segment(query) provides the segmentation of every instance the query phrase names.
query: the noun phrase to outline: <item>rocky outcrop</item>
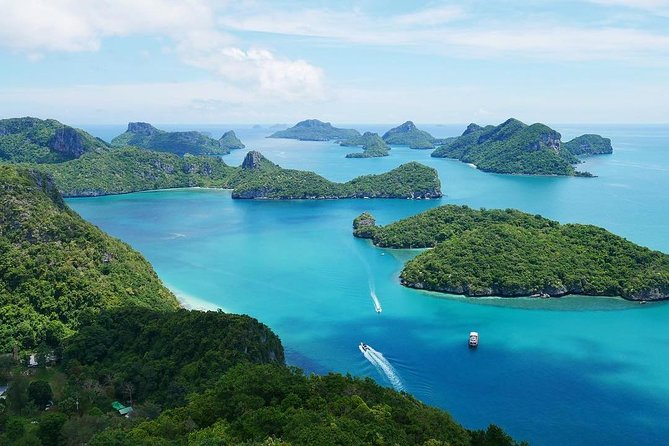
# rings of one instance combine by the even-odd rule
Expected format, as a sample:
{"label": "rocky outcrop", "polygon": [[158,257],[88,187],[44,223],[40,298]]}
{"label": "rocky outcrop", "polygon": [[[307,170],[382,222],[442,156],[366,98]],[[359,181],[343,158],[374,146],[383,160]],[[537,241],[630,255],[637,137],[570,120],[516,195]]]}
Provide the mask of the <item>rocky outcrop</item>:
{"label": "rocky outcrop", "polygon": [[145,122],[128,122],[127,132],[131,132],[139,135],[150,136],[157,134],[160,131],[154,127],[150,124]]}
{"label": "rocky outcrop", "polygon": [[259,152],[257,151],[249,151],[245,157],[241,165],[242,169],[250,170],[259,168],[262,166],[263,162],[268,160]]}

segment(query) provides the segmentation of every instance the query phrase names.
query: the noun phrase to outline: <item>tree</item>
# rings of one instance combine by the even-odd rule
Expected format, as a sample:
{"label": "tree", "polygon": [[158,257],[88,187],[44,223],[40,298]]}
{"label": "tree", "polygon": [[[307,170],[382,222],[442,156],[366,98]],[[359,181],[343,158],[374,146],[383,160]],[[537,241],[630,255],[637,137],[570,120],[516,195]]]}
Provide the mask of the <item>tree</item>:
{"label": "tree", "polygon": [[65,442],[61,431],[64,424],[67,420],[67,416],[65,414],[57,412],[47,412],[39,419],[39,423],[37,431],[37,435],[41,441],[43,446],[60,446]]}
{"label": "tree", "polygon": [[131,382],[127,382],[123,384],[123,389],[122,387],[123,392],[128,398],[130,406],[132,406],[133,402],[132,396],[134,391],[135,391],[135,387]]}
{"label": "tree", "polygon": [[44,409],[51,401],[53,397],[53,393],[51,387],[47,381],[42,380],[38,380],[31,383],[28,388],[28,395],[30,399],[35,403],[38,408]]}
{"label": "tree", "polygon": [[10,384],[10,385],[7,391],[7,406],[12,413],[19,414],[26,408],[30,400],[28,393],[28,379],[22,375],[17,375]]}

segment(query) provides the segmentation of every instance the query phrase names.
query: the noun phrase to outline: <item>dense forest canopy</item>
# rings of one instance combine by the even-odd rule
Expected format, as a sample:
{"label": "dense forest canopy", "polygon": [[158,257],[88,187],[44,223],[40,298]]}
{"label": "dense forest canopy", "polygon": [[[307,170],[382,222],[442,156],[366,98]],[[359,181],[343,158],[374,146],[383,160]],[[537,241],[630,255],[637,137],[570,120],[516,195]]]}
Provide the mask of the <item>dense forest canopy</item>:
{"label": "dense forest canopy", "polygon": [[491,295],[512,297],[517,296],[542,295],[557,296],[568,294],[618,296],[635,300],[669,299],[669,255],[640,246],[596,226],[575,224],[560,224],[542,217],[513,210],[476,210],[463,206],[446,205],[385,226],[376,226],[373,216],[365,213],[354,220],[354,236],[371,239],[378,246],[397,248],[435,248],[422,253],[406,264],[400,275],[403,285],[415,288],[473,296]]}

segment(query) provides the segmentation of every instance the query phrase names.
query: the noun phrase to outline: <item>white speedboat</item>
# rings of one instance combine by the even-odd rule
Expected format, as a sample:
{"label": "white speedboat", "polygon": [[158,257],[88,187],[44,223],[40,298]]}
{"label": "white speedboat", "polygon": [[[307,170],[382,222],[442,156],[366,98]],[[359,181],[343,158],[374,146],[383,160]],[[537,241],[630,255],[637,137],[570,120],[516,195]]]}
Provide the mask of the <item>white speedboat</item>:
{"label": "white speedboat", "polygon": [[367,352],[370,348],[368,345],[362,342],[359,344],[359,348],[360,350],[363,354]]}

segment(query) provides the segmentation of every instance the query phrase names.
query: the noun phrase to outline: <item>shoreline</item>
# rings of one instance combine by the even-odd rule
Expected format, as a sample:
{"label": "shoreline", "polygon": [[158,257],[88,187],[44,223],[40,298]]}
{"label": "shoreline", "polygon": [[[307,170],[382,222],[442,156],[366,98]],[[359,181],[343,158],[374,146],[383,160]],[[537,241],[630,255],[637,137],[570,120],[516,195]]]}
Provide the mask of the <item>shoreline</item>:
{"label": "shoreline", "polygon": [[231,315],[232,312],[214,303],[185,292],[163,281],[164,286],[170,290],[175,296],[179,304],[179,307],[187,310],[210,311],[216,311],[220,310]]}

